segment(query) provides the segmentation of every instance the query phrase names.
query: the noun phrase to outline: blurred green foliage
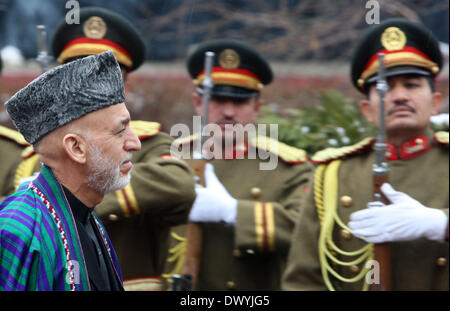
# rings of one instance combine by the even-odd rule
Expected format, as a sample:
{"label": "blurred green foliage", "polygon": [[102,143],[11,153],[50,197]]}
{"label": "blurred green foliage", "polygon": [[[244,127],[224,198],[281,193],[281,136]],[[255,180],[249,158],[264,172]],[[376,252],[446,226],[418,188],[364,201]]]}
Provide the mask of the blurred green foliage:
{"label": "blurred green foliage", "polygon": [[439,115],[439,117],[437,118],[432,118],[431,127],[431,129],[435,132],[440,131],[444,131],[448,132],[449,130],[449,117],[448,113],[446,114]]}
{"label": "blurred green foliage", "polygon": [[311,155],[317,151],[329,147],[338,147],[355,144],[364,138],[370,136],[376,136],[376,128],[371,124],[367,122],[360,112],[357,102],[349,99],[337,91],[332,90],[322,91],[318,94],[320,104],[308,107],[304,107],[299,109],[293,108],[288,108],[281,111],[276,111],[269,106],[263,106],[258,123],[269,124],[278,124],[278,139],[282,142],[305,150]]}

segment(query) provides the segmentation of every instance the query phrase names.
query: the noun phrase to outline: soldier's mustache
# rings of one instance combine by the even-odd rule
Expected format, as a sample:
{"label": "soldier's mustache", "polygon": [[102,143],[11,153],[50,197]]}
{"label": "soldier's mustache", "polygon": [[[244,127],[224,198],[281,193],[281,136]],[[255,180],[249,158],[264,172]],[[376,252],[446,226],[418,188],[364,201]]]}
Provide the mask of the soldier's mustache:
{"label": "soldier's mustache", "polygon": [[387,111],[387,115],[390,115],[394,113],[396,109],[398,109],[400,107],[405,107],[411,111],[411,112],[415,113],[416,111],[416,109],[405,102],[398,102],[393,104],[395,105],[390,109]]}
{"label": "soldier's mustache", "polygon": [[217,124],[227,124],[236,125],[238,122],[236,120],[232,119],[222,119],[218,121]]}

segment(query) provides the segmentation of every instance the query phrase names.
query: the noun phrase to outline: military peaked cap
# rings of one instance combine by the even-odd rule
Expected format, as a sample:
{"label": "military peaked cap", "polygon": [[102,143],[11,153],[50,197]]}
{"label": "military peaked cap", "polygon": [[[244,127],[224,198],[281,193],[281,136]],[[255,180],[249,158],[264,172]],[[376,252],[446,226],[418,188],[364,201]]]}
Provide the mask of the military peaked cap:
{"label": "military peaked cap", "polygon": [[385,53],[386,77],[403,74],[416,74],[428,76],[434,76],[438,74],[442,68],[443,61],[438,41],[431,32],[424,25],[401,18],[392,18],[370,28],[363,36],[357,45],[352,58],[351,67],[351,79],[356,88],[363,92],[365,91],[366,85],[376,81],[378,68],[378,53]]}
{"label": "military peaked cap", "polygon": [[91,112],[116,104],[124,102],[125,94],[121,71],[112,51],[108,51],[97,55],[88,56],[54,68],[41,75],[19,91],[5,103],[6,109],[18,130],[29,143],[33,144],[52,131]]}
{"label": "military peaked cap", "polygon": [[54,57],[61,63],[65,63],[75,58],[101,53],[109,50],[113,51],[119,63],[129,71],[133,71],[139,67],[145,59],[146,51],[146,46],[143,39],[135,27],[127,20],[118,14],[107,9],[95,7],[86,7],[80,9],[80,24],[67,24],[65,19],[58,25],[52,38],[52,48]]}
{"label": "military peaked cap", "polygon": [[215,53],[212,74],[211,74],[214,86],[212,91],[212,95],[247,98],[253,96],[261,91],[263,87],[271,82],[273,78],[273,73],[268,63],[259,52],[252,47],[242,42],[228,39],[220,39],[207,42],[199,45],[191,55],[187,58],[187,68],[190,75],[193,79],[194,84],[198,86],[198,91],[202,94],[202,85],[205,75],[204,64],[205,56],[205,52],[210,51]]}

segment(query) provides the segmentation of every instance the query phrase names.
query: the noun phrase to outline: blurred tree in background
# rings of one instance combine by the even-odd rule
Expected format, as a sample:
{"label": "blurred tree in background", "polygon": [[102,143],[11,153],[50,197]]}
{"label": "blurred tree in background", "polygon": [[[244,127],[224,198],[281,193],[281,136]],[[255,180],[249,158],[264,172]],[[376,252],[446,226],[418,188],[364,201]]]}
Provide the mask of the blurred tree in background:
{"label": "blurred tree in background", "polygon": [[348,99],[338,92],[333,90],[319,92],[319,104],[312,106],[300,108],[287,108],[280,111],[276,111],[269,106],[263,107],[260,118],[257,122],[267,124],[278,124],[278,130],[279,140],[290,145],[304,149],[310,154],[327,147],[339,147],[353,144],[361,140],[366,137],[376,135],[376,130],[374,126],[367,122],[360,112],[357,101]]}
{"label": "blurred tree in background", "polygon": [[[367,137],[376,137],[377,133],[376,127],[367,121],[360,112],[359,105],[355,100],[351,100],[347,98],[339,92],[334,90],[327,90],[318,92],[319,103],[315,105],[301,108],[288,108],[278,111],[271,106],[267,106],[263,107],[258,122],[265,124],[278,124],[278,137],[281,142],[306,150],[311,155],[317,151],[329,147],[340,147],[354,144]],[[449,131],[448,114],[432,121],[431,126],[434,131]]]}
{"label": "blurred tree in background", "polygon": [[[275,73],[275,80],[263,92],[262,96],[266,104],[261,116],[261,122],[279,124],[279,132],[281,140],[312,152],[323,147],[352,144],[366,136],[373,135],[371,127],[359,113],[357,102],[361,94],[354,89],[349,80],[348,65],[354,45],[363,32],[369,27],[365,20],[367,11],[366,0],[118,0],[79,0],[80,7],[93,6],[105,7],[126,17],[140,30],[148,45],[147,63],[129,76],[127,84],[127,104],[133,119],[157,121],[162,123],[164,131],[169,132],[172,125],[176,123],[191,125],[194,112],[191,95],[194,88],[185,68],[184,60],[194,46],[206,40],[225,37],[242,40],[256,47],[271,63]],[[0,81],[0,103],[6,100],[40,73],[35,58],[37,54],[36,25],[43,24],[47,27],[49,43],[56,25],[66,15],[65,0],[0,0],[0,49],[9,44],[19,48],[31,66],[24,66],[24,72],[9,71],[6,62]],[[449,26],[449,0],[377,0],[380,6],[380,19],[397,16],[424,23],[443,42],[448,42]],[[437,81],[437,89],[443,93],[448,113],[448,66],[447,64]],[[13,127],[2,105],[0,104],[0,124]],[[448,116],[435,122],[434,129],[448,129]],[[447,53],[444,57],[448,63],[448,45],[442,44]]]}
{"label": "blurred tree in background", "polygon": [[[253,45],[272,61],[325,60],[348,59],[356,41],[367,27],[366,18],[366,0],[161,0],[78,0],[80,7],[93,6],[105,7],[122,15],[131,21],[142,33],[148,45],[147,59],[151,61],[167,61],[184,59],[192,46],[206,40],[225,37],[243,40]],[[45,24],[50,37],[56,25],[68,11],[65,7],[66,0],[0,0],[0,46],[14,45],[20,49],[27,58],[35,56],[37,51],[36,32],[35,24]],[[380,20],[396,15],[423,23],[433,31],[440,40],[448,43],[449,27],[449,0],[377,0],[380,7]]]}

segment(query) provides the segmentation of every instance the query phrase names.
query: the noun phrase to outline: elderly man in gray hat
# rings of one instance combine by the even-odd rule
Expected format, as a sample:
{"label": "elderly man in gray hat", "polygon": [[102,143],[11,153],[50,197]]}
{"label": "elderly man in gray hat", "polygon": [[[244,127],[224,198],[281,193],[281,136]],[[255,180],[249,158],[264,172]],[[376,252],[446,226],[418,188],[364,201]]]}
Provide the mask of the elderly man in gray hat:
{"label": "elderly man in gray hat", "polygon": [[84,58],[56,68],[42,75],[12,97],[6,104],[6,109],[18,130],[36,150],[43,165],[39,176],[30,183],[21,185],[16,193],[4,200],[0,205],[0,290],[122,290],[122,278],[116,254],[101,223],[93,211],[105,194],[124,187],[129,183],[132,166],[131,153],[140,149],[140,141],[129,126],[130,116],[124,104],[124,88],[120,68],[112,51]]}

